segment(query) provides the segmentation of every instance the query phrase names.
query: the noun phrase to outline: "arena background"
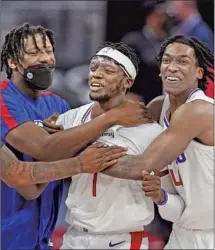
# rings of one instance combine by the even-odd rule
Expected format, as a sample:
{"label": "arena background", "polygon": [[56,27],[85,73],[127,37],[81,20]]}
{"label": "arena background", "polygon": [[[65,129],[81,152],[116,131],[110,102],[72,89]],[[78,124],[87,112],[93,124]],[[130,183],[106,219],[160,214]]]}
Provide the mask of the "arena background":
{"label": "arena background", "polygon": [[[1,12],[0,21],[1,25],[0,36],[0,42],[3,43],[4,37],[8,31],[24,22],[28,22],[35,25],[42,25],[54,31],[56,40],[56,50],[57,68],[55,74],[55,78],[51,90],[64,98],[70,103],[73,108],[89,102],[87,82],[87,70],[89,60],[99,45],[105,41],[119,42],[124,35],[129,32],[140,29],[145,23],[144,9],[146,1],[156,4],[154,0],[144,0],[142,1],[1,1]],[[199,0],[198,5],[200,14],[214,32],[214,0]],[[62,240],[62,235],[66,228],[64,220],[66,208],[64,204],[60,214],[57,227],[53,237],[55,249],[58,249]],[[141,86],[133,91],[138,97],[148,100],[162,93],[162,85],[152,88],[148,87],[149,91],[145,90],[144,96],[140,97],[141,93]],[[159,235],[153,238],[155,242],[159,242]],[[1,75],[1,79],[5,77],[4,71]],[[67,184],[65,194],[69,185]]]}

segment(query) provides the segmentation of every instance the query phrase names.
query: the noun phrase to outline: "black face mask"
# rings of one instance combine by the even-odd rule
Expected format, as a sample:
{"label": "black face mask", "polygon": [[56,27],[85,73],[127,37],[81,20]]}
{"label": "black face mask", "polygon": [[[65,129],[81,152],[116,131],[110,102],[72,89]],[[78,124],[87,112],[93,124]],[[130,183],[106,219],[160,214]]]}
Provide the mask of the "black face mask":
{"label": "black face mask", "polygon": [[24,73],[23,75],[25,82],[28,86],[30,88],[34,90],[44,90],[48,89],[51,85],[52,83],[55,66],[54,64],[47,64],[43,63],[45,64],[39,64],[31,66],[27,67],[29,68],[24,69]]}

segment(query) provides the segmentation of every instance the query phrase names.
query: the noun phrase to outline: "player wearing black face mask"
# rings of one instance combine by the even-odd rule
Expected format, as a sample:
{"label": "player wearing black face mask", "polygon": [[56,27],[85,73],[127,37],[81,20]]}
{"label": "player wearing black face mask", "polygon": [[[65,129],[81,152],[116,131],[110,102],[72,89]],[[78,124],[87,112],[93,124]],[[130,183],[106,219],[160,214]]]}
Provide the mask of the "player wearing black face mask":
{"label": "player wearing black face mask", "polygon": [[55,49],[53,35],[52,31],[39,26],[35,27],[28,24],[24,24],[23,26],[13,29],[10,33],[6,35],[4,44],[2,49],[1,58],[1,70],[5,69],[7,74],[7,78],[9,79],[23,92],[34,99],[37,99],[40,95],[40,90],[44,90],[50,87],[52,83],[55,66],[55,58],[54,51]]}
{"label": "player wearing black face mask", "polygon": [[30,66],[24,69],[23,77],[25,82],[30,89],[35,90],[44,90],[48,89],[51,85],[52,83],[55,66],[54,64],[49,64],[45,63],[47,64],[38,64]]}

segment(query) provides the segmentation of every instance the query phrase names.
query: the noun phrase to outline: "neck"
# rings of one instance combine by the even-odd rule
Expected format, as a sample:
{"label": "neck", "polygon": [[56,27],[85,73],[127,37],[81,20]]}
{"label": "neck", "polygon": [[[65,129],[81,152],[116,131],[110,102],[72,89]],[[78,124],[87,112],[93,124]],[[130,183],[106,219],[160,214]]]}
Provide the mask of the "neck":
{"label": "neck", "polygon": [[24,83],[23,79],[14,77],[13,78],[13,75],[11,79],[18,89],[24,94],[34,99],[35,100],[37,100],[39,98],[40,94],[39,90],[33,90],[31,89]]}
{"label": "neck", "polygon": [[91,117],[92,119],[108,111],[109,110],[114,108],[120,105],[124,102],[125,98],[124,94],[121,96],[116,96],[112,98],[108,101],[104,103],[102,102],[96,102],[92,109]]}
{"label": "neck", "polygon": [[170,106],[171,115],[173,115],[173,114],[179,107],[185,103],[186,103],[187,100],[192,91],[196,89],[197,87],[190,89],[176,96],[177,95],[173,95],[169,94]]}

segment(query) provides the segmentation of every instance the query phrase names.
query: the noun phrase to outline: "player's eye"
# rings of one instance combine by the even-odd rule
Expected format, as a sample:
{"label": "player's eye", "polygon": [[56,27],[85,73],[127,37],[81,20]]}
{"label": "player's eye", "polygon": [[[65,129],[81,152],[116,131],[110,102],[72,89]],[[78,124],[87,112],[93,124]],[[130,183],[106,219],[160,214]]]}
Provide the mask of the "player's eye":
{"label": "player's eye", "polygon": [[170,62],[170,59],[166,58],[162,58],[162,63],[166,64]]}

